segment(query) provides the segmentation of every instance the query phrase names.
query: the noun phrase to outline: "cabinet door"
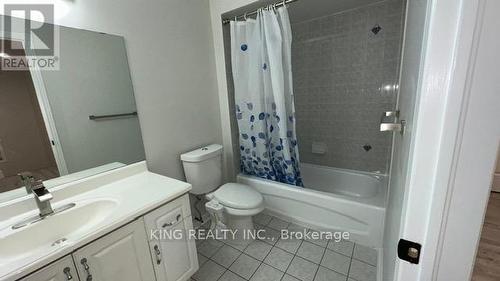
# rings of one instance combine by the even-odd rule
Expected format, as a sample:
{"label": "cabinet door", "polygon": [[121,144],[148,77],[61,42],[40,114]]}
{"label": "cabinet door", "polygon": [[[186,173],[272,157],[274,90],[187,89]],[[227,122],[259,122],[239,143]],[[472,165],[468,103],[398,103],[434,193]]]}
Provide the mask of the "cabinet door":
{"label": "cabinet door", "polygon": [[73,261],[71,256],[67,256],[62,259],[37,271],[26,277],[20,280],[23,281],[79,281]]}
{"label": "cabinet door", "polygon": [[158,281],[182,281],[189,280],[192,275],[198,270],[198,262],[197,258],[195,240],[188,237],[188,231],[193,229],[192,220],[190,215],[189,200],[186,195],[146,215],[145,220],[147,232],[151,233],[160,230],[162,234],[154,235],[150,235],[150,246],[156,274]]}
{"label": "cabinet door", "polygon": [[97,240],[75,252],[73,255],[76,263],[79,275],[82,281],[156,281],[155,276],[144,227],[144,221],[140,219],[125,226]]}

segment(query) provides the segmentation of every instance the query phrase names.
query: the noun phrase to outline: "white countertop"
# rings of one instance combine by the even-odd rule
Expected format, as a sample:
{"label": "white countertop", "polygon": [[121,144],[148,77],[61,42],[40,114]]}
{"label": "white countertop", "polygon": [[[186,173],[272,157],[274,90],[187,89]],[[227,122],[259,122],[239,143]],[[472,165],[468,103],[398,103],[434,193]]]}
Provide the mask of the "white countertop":
{"label": "white countertop", "polygon": [[[54,199],[52,203],[54,207],[74,202],[82,202],[102,198],[118,202],[116,206],[108,216],[75,240],[70,239],[62,244],[52,247],[48,250],[28,252],[24,258],[11,261],[1,259],[2,254],[0,250],[0,281],[16,280],[72,252],[94,240],[126,224],[154,209],[188,192],[191,188],[190,184],[149,172],[146,166],[145,162],[141,162],[70,183],[51,189]],[[34,205],[34,198],[26,197],[11,202],[0,204],[0,239],[4,237],[14,223],[32,215],[36,215],[38,211]]]}

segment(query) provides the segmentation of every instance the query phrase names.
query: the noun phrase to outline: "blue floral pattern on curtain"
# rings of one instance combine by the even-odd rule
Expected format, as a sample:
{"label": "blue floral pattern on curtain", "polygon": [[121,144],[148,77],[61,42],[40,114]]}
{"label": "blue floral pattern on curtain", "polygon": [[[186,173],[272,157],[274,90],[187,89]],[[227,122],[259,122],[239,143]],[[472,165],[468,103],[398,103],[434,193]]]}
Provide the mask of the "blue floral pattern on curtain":
{"label": "blue floral pattern on curtain", "polygon": [[238,123],[241,160],[241,171],[246,174],[298,186],[303,186],[299,168],[299,157],[295,127],[295,112],[294,108],[291,66],[291,29],[286,8],[281,8],[276,11],[259,11],[256,20],[251,19],[243,22],[231,22],[232,59],[233,75],[235,88],[236,116]]}
{"label": "blue floral pattern on curtain", "polygon": [[[252,110],[252,102],[245,105],[237,105],[237,116],[238,122],[251,122],[250,132],[241,132],[240,139],[241,169],[243,173],[271,180],[299,186],[303,186],[298,165],[297,141],[292,131],[286,131],[287,138],[281,138],[279,132],[282,128],[286,129],[286,125],[280,127],[280,122],[294,122],[294,115],[289,116],[283,120],[274,110],[270,112],[256,112]],[[255,128],[266,128],[266,130],[260,130]],[[273,109],[277,106],[273,103]],[[242,107],[247,109],[241,111]]]}

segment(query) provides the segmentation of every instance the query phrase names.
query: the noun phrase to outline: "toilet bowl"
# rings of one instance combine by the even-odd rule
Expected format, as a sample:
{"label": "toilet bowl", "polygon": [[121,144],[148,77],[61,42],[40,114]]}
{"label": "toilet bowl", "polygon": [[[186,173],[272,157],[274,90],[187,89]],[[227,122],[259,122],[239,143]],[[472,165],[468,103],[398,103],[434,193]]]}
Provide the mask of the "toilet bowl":
{"label": "toilet bowl", "polygon": [[262,195],[250,187],[246,185],[235,183],[227,183],[218,188],[216,191],[206,195],[208,200],[215,200],[224,207],[224,222],[230,229],[237,230],[240,232],[248,230],[253,230],[254,228],[252,220],[252,216],[256,215],[263,211],[264,207]]}
{"label": "toilet bowl", "polygon": [[196,195],[205,195],[208,201],[214,201],[207,203],[207,206],[217,206],[217,203],[223,206],[223,222],[229,229],[234,230],[237,236],[236,239],[240,240],[245,238],[244,234],[255,229],[252,220],[252,216],[256,215],[264,210],[264,201],[261,194],[249,186],[237,183],[227,183],[221,186],[222,180],[222,146],[217,144],[212,144],[181,155],[181,157],[187,181],[193,186],[190,192]]}

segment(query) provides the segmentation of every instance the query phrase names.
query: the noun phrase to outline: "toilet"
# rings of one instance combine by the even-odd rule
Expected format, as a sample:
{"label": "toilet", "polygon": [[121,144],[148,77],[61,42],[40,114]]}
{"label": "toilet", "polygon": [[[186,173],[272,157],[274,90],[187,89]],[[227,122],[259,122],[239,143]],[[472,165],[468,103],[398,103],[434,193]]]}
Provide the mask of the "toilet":
{"label": "toilet", "polygon": [[218,144],[212,144],[181,155],[181,157],[187,181],[192,185],[191,193],[195,195],[205,195],[209,201],[206,205],[209,212],[214,212],[219,207],[222,211],[225,225],[232,230],[237,230],[240,234],[246,231],[255,229],[251,218],[264,210],[264,201],[261,194],[249,186],[237,183],[227,183],[221,186],[222,180],[222,157],[223,147]]}

